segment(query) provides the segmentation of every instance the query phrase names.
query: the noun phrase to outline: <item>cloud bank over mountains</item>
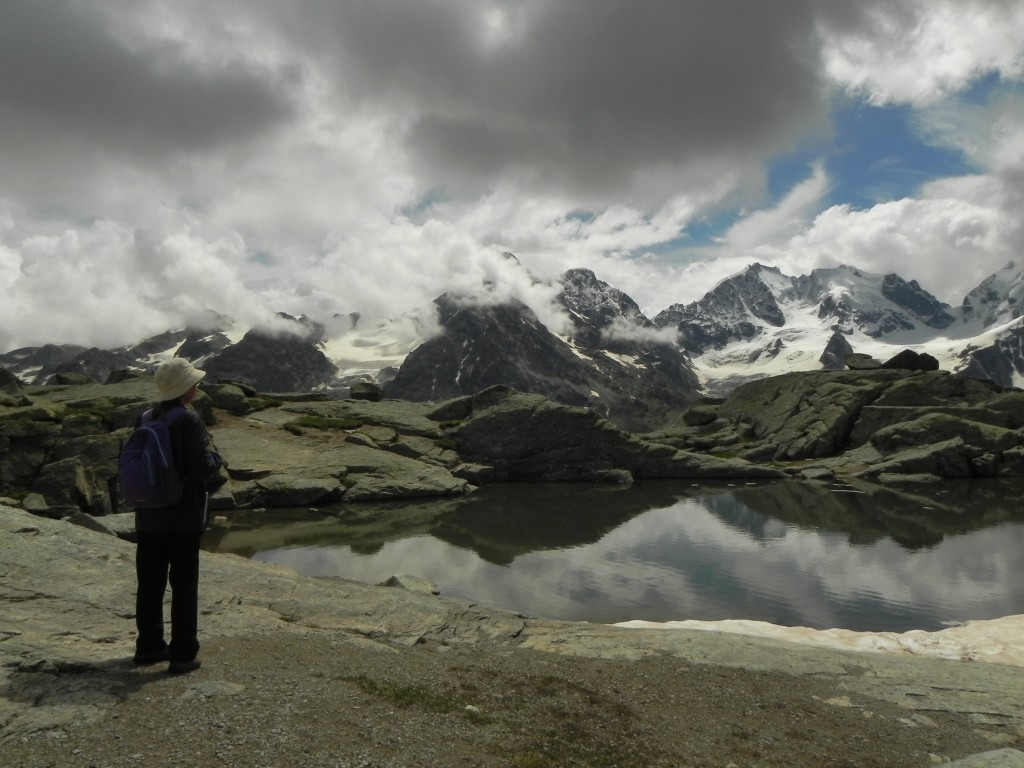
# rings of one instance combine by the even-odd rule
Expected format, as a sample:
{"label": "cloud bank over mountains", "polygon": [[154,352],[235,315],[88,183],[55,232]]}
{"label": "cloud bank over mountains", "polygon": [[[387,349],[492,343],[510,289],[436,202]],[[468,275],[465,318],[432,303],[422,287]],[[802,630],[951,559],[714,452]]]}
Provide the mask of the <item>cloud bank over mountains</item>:
{"label": "cloud bank over mountains", "polygon": [[[137,340],[213,309],[252,325],[279,310],[323,320],[358,310],[366,322],[423,305],[445,290],[470,293],[483,284],[538,306],[534,291],[552,288],[530,281],[501,254],[509,251],[544,282],[573,267],[587,267],[637,300],[649,316],[674,303],[694,301],[719,280],[756,261],[796,274],[848,262],[873,272],[896,271],[951,303],[1023,250],[1024,151],[1024,6],[1010,0],[866,2],[588,2],[409,0],[367,4],[243,2],[61,2],[8,4],[0,10],[0,343],[0,349],[54,341],[109,346]],[[895,194],[858,190],[870,205],[847,201],[843,160],[859,140],[849,116],[897,115],[910,138],[900,144],[881,134],[866,172],[899,166],[911,180]],[[953,175],[929,165],[926,150],[941,150],[963,166]]]}

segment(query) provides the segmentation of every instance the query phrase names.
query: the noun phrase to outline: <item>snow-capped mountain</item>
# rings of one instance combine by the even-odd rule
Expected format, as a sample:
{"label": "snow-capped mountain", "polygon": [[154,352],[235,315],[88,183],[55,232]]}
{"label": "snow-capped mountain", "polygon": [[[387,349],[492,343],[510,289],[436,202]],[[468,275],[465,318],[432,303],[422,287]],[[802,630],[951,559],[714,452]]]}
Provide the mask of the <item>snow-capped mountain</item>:
{"label": "snow-capped mountain", "polygon": [[985,327],[1001,325],[1011,322],[1024,315],[1024,267],[1019,266],[1014,262],[1010,262],[1001,270],[988,277],[964,298],[962,307],[963,319],[968,322],[975,320]]}
{"label": "snow-capped mountain", "polygon": [[795,370],[812,370],[831,366],[854,352],[884,362],[905,349],[935,357],[944,370],[991,379],[1006,387],[1024,384],[1024,332],[1021,328],[1024,311],[1024,272],[1012,263],[967,294],[961,307],[952,307],[938,300],[913,280],[908,282],[896,274],[878,275],[847,266],[812,271],[809,275],[790,278],[775,268],[755,264],[718,284],[699,301],[670,307],[653,318],[658,327],[675,327],[679,332],[679,342],[693,359],[707,394],[723,394],[745,380]]}
{"label": "snow-capped mountain", "polygon": [[370,326],[353,312],[326,325],[282,314],[266,328],[238,329],[225,317],[214,315],[191,327],[167,332],[128,347],[106,350],[52,344],[0,354],[0,365],[27,383],[44,383],[57,372],[77,371],[101,382],[118,370],[148,371],[175,353],[199,363],[214,379],[239,379],[264,392],[315,389],[343,396],[352,382],[372,380],[384,386],[387,396],[438,401],[501,383],[594,409],[630,429],[642,429],[670,411],[684,409],[697,395],[723,395],[743,381],[790,371],[843,367],[850,355],[885,362],[907,349],[933,356],[945,371],[991,379],[1004,386],[1024,385],[1024,270],[1011,263],[969,292],[959,308],[942,303],[917,283],[894,274],[876,275],[846,265],[795,277],[757,263],[721,282],[698,301],[672,305],[649,320],[632,298],[585,269],[568,270],[556,284],[542,284],[527,274],[523,284],[544,287],[545,306],[530,306],[513,295],[495,296],[495,285],[482,286],[480,296],[442,294],[431,306]]}
{"label": "snow-capped mountain", "polygon": [[676,304],[658,314],[653,322],[660,327],[673,326],[679,330],[679,342],[691,355],[699,355],[710,349],[720,349],[735,341],[744,341],[760,336],[767,328],[783,328],[811,309],[819,323],[844,333],[858,331],[871,338],[881,338],[896,332],[928,328],[938,332],[957,321],[949,307],[921,288],[916,281],[907,282],[895,274],[879,276],[846,266],[830,269],[818,269],[805,276],[788,277],[777,268],[754,264],[743,271],[721,282],[699,301],[686,305]]}
{"label": "snow-capped mountain", "polygon": [[561,403],[588,407],[627,429],[644,430],[663,422],[665,411],[682,407],[697,397],[698,383],[689,360],[665,334],[659,334],[630,297],[596,278],[590,270],[574,269],[562,275],[556,301],[569,315],[565,334],[556,334],[541,322],[533,310],[517,298],[488,304],[446,294],[436,300],[441,331],[409,354],[394,379],[385,386],[385,395],[412,400],[440,400],[478,391],[495,384],[507,384],[523,391],[543,393]]}
{"label": "snow-capped mountain", "polygon": [[[513,296],[499,293],[494,285],[482,286],[478,296],[444,294],[434,301],[433,311],[415,313],[368,328],[360,326],[358,315],[337,318],[331,329],[307,319],[280,315],[273,327],[254,328],[241,335],[220,315],[199,326],[166,333],[135,346],[111,351],[62,348],[22,349],[0,356],[0,364],[28,383],[44,383],[57,373],[79,371],[100,382],[122,370],[149,371],[170,355],[185,355],[207,371],[211,381],[231,380],[245,383],[264,393],[313,389],[344,396],[352,382],[373,380],[384,386],[387,396],[416,400],[439,400],[475,393],[491,385],[506,384],[525,391],[543,394],[561,403],[588,407],[627,429],[642,430],[662,423],[667,412],[683,408],[698,396],[698,382],[689,359],[675,343],[671,332],[658,331],[629,296],[596,278],[592,271],[579,269],[567,271],[557,283],[540,292],[552,298],[544,313],[552,327],[541,321],[534,309]],[[524,284],[540,283],[525,272]],[[514,257],[509,256],[512,269],[521,269]]]}
{"label": "snow-capped mountain", "polygon": [[151,371],[162,361],[173,356],[185,357],[204,369],[212,380],[227,379],[251,383],[265,392],[307,390],[325,386],[335,378],[336,369],[319,348],[323,342],[323,327],[304,318],[294,318],[281,313],[274,326],[256,327],[240,333],[229,319],[221,316],[211,317],[209,322],[159,334],[137,344],[111,350],[49,345],[43,347],[18,349],[0,356],[0,365],[28,384],[45,384],[56,374],[73,372],[86,374],[95,381],[106,382],[114,373]]}

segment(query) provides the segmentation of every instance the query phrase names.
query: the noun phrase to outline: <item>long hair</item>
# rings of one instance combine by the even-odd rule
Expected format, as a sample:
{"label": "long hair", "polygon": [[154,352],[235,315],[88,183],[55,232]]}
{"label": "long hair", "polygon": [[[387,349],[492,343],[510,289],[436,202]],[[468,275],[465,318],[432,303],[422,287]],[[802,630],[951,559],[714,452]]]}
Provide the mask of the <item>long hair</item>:
{"label": "long hair", "polygon": [[160,419],[167,413],[174,408],[179,407],[187,407],[181,401],[181,397],[158,402],[152,409],[151,414],[151,418],[156,419]]}

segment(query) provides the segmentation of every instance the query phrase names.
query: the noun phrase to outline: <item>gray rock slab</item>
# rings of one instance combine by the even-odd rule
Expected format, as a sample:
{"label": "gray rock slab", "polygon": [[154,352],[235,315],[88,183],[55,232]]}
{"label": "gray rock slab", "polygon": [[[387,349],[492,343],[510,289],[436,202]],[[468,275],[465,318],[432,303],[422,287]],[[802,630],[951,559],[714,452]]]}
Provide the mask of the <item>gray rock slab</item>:
{"label": "gray rock slab", "polygon": [[1024,768],[1024,752],[1011,748],[1007,748],[981,753],[946,764],[947,768]]}
{"label": "gray rock slab", "polygon": [[430,581],[417,576],[405,574],[398,574],[392,576],[379,585],[383,586],[404,589],[428,594],[437,595],[439,592],[437,585]]}
{"label": "gray rock slab", "polygon": [[468,480],[457,477],[442,467],[405,458],[408,463],[403,469],[380,473],[355,474],[350,476],[348,487],[343,497],[345,501],[359,501],[461,495],[471,490]]}
{"label": "gray rock slab", "polygon": [[357,400],[343,400],[312,403],[290,404],[280,410],[291,415],[291,419],[297,414],[315,415],[330,418],[349,418],[380,426],[390,427],[397,433],[408,435],[437,436],[441,425],[427,416],[436,406],[431,404],[389,399],[376,402]]}
{"label": "gray rock slab", "polygon": [[[1024,669],[1002,665],[820,649],[772,640],[700,630],[633,629],[595,624],[538,620],[440,596],[343,580],[306,578],[287,568],[204,551],[201,560],[200,621],[201,637],[246,638],[255,633],[290,633],[297,644],[313,632],[387,648],[420,643],[467,646],[493,651],[522,647],[553,654],[625,659],[656,655],[677,657],[683,662],[821,677],[835,685],[837,701],[845,696],[897,702],[912,716],[944,711],[977,716],[1016,732],[1024,726]],[[0,505],[0,733],[0,744],[35,731],[102,719],[112,703],[123,699],[139,679],[131,664],[134,642],[134,546],[118,538]]]}
{"label": "gray rock slab", "polygon": [[341,495],[341,485],[336,477],[304,477],[277,473],[257,480],[256,485],[265,493],[265,504],[269,506],[286,507],[299,507],[333,500]]}
{"label": "gray rock slab", "polygon": [[[466,492],[469,484],[432,460],[420,460],[378,447],[372,441],[358,442],[345,430],[309,430],[301,435],[295,435],[283,429],[282,411],[260,413],[211,430],[214,443],[227,462],[229,475],[240,484],[241,504],[251,497],[268,506],[288,506],[321,503],[337,489],[340,497],[339,483],[343,482],[347,488],[343,496],[348,501],[457,495]],[[256,492],[244,483],[254,483],[263,493]],[[314,406],[331,406],[333,403],[315,403]],[[337,411],[325,408],[327,415]]]}

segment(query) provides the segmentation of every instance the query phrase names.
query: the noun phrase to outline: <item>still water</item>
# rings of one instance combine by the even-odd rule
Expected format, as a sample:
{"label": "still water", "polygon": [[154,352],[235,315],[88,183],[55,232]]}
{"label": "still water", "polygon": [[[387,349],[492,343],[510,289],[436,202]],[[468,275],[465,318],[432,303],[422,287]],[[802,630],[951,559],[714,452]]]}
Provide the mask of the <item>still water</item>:
{"label": "still water", "polygon": [[593,622],[743,619],[763,620],[782,625],[878,631],[935,630],[959,621],[1024,614],[1024,484],[993,481],[962,481],[870,489],[795,482],[709,486],[672,481],[643,482],[630,487],[561,484],[489,486],[458,500],[339,506],[314,513],[308,510],[238,511],[228,527],[211,531],[206,547],[285,565],[307,575],[330,575],[377,584],[394,574],[414,574],[436,583],[442,594],[532,616]]}

